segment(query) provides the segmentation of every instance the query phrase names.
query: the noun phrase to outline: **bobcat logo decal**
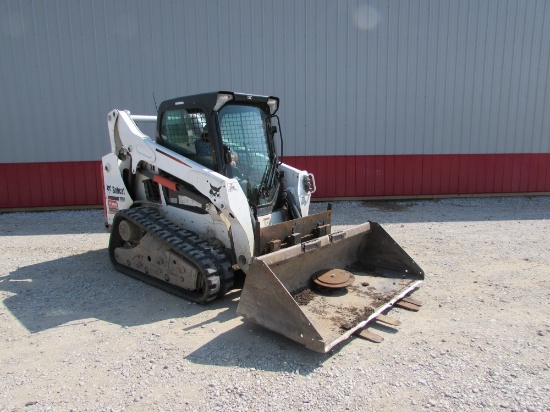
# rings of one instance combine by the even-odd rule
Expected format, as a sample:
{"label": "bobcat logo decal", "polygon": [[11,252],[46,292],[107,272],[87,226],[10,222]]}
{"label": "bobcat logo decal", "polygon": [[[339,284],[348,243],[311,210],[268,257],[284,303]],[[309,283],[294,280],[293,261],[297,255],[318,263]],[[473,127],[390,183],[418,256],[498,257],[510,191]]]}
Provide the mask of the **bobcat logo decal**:
{"label": "bobcat logo decal", "polygon": [[232,192],[237,191],[237,188],[235,183],[228,183],[227,186],[227,190],[228,192]]}
{"label": "bobcat logo decal", "polygon": [[219,190],[220,192],[221,186],[216,188],[216,187],[211,184],[210,183],[211,188],[209,194],[216,197],[220,197]]}

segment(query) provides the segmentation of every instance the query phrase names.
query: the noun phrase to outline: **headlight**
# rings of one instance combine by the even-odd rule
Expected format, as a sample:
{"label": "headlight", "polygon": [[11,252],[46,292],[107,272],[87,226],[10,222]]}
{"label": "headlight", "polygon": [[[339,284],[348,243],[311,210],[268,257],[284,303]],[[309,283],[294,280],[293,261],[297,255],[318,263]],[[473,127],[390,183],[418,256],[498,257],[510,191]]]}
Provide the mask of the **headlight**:
{"label": "headlight", "polygon": [[270,110],[270,114],[273,115],[277,112],[278,108],[279,100],[275,98],[269,98],[267,102],[268,105]]}

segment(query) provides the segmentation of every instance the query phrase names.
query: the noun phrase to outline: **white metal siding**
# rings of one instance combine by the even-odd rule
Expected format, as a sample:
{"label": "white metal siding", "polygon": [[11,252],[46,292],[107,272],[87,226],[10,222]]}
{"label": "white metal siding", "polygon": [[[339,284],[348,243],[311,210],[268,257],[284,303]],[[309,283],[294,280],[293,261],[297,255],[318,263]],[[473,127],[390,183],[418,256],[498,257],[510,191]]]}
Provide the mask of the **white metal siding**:
{"label": "white metal siding", "polygon": [[543,0],[499,0],[267,1],[253,0],[143,1],[3,0],[0,4],[0,137],[2,144],[0,162],[76,161],[98,159],[108,150],[106,114],[111,108],[124,108],[146,115],[154,112],[153,91],[158,102],[171,97],[221,89],[276,95],[282,98],[281,113],[286,155],[550,153],[550,81],[550,2]]}

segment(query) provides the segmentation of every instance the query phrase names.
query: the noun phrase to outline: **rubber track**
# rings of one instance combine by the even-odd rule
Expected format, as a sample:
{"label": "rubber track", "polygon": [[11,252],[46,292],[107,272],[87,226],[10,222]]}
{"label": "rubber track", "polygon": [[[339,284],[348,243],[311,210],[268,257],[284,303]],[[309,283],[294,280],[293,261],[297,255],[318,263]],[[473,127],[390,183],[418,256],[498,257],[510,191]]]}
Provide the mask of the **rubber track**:
{"label": "rubber track", "polygon": [[[194,264],[206,278],[208,291],[203,294],[186,290],[123,265],[114,259],[114,249],[118,246],[110,244],[111,259],[118,270],[126,274],[139,279],[162,289],[197,303],[205,303],[213,300],[217,297],[221,297],[233,287],[233,273],[230,269],[231,265],[226,254],[223,249],[213,247],[207,242],[202,240],[193,232],[183,229],[160,215],[159,211],[145,207],[141,207],[120,211],[115,215],[115,220],[127,219],[158,240],[165,243],[170,249]],[[117,227],[115,223],[113,230]]]}

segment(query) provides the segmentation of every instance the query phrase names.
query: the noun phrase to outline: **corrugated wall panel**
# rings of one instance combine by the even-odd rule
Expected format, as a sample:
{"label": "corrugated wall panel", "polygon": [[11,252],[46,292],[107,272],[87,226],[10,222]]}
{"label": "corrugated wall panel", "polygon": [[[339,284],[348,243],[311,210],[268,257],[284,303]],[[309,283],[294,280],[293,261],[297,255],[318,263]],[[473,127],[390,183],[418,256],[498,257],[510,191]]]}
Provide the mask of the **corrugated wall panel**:
{"label": "corrugated wall panel", "polygon": [[3,21],[2,39],[3,85],[12,107],[25,107],[34,114],[34,122],[23,122],[22,111],[4,110],[10,122],[3,127],[2,135],[23,134],[32,138],[10,142],[0,157],[3,162],[81,160],[97,159],[106,149],[103,117],[110,107],[125,107],[141,112],[153,111],[152,93],[160,100],[177,95],[228,87],[282,95],[282,113],[289,138],[287,148],[292,155],[362,154],[547,152],[549,125],[542,114],[549,104],[547,90],[549,30],[549,11],[545,1],[464,1],[278,2],[240,1],[224,2],[165,2],[160,8],[149,2],[35,2],[10,0],[2,3]]}
{"label": "corrugated wall panel", "polygon": [[500,194],[526,192],[550,192],[550,154],[486,154],[450,155],[401,155],[389,156],[385,155],[313,157],[305,156],[287,157],[285,161],[315,174],[317,183],[320,179],[325,183],[319,186],[315,196],[319,198],[351,197],[394,196],[473,195],[492,193]]}
{"label": "corrugated wall panel", "polygon": [[29,163],[22,163],[0,164],[0,208],[39,207],[54,207],[72,205],[102,205],[101,175],[101,161],[81,161],[81,162]]}
{"label": "corrugated wall panel", "polygon": [[[7,0],[0,2],[0,114],[1,163],[68,162],[97,160],[109,149],[104,115],[115,106],[146,114],[154,112],[153,92],[158,102],[176,96],[226,88],[280,96],[282,104],[280,112],[287,156],[319,156],[310,164],[323,165],[328,156],[343,156],[327,163],[335,169],[317,182],[336,196],[350,196],[365,192],[388,193],[388,186],[377,180],[360,181],[362,166],[390,178],[395,191],[415,190],[418,185],[448,192],[464,190],[465,180],[468,190],[498,192],[502,187],[523,191],[536,186],[531,175],[521,178],[488,163],[469,168],[468,178],[436,174],[457,172],[458,167],[443,171],[435,157],[418,163],[395,163],[395,155],[464,155],[463,164],[476,161],[467,154],[550,153],[550,46],[550,4],[544,0],[390,0],[350,1],[312,0],[270,2],[261,0],[203,1],[135,1]],[[340,164],[342,158],[387,155],[373,166],[361,160]],[[144,132],[155,133],[149,125]]]}
{"label": "corrugated wall panel", "polygon": [[[550,154],[474,154],[470,155],[394,155],[342,156],[288,156],[284,161],[314,173],[318,184],[317,198],[391,196],[474,195],[491,193],[550,192]],[[100,167],[100,161],[85,162],[67,162],[11,164],[0,164],[0,208],[35,207],[51,207],[71,205],[100,205],[102,201]]]}

